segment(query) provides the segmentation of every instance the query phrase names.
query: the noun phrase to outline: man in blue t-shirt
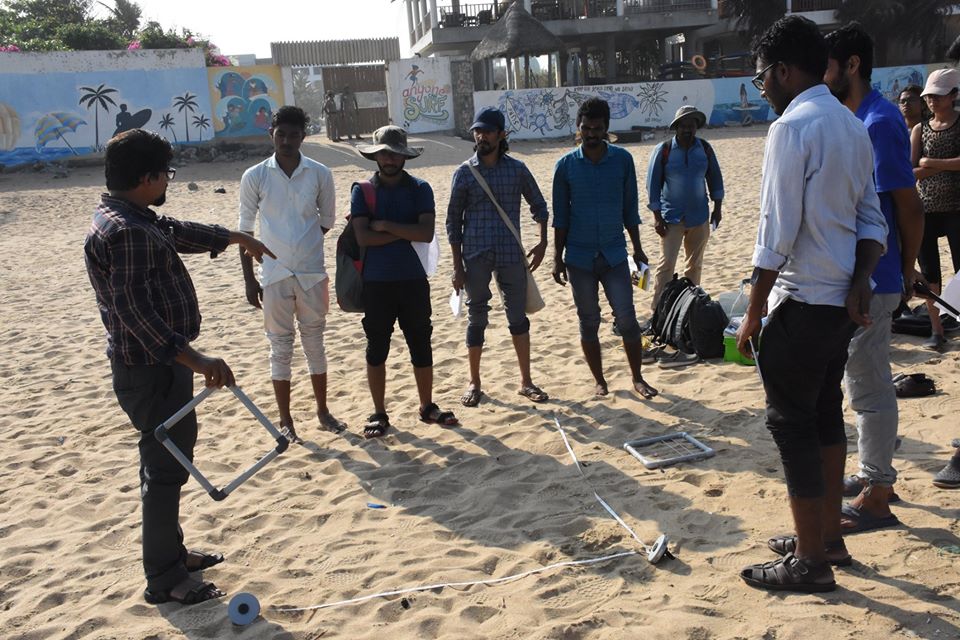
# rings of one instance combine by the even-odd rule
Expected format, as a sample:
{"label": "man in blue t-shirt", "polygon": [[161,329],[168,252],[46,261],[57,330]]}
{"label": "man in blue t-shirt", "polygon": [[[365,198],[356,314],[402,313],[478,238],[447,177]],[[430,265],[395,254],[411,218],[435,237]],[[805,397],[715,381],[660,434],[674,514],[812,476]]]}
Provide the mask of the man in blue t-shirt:
{"label": "man in blue t-shirt", "polygon": [[858,329],[850,343],[845,374],[845,383],[851,407],[857,412],[859,473],[845,481],[844,494],[855,499],[842,508],[841,524],[844,534],[898,525],[899,521],[889,508],[897,473],[891,464],[897,440],[898,417],[897,401],[890,365],[889,350],[893,314],[904,296],[910,297],[917,274],[914,269],[923,233],[923,214],[912,171],[909,135],[898,108],[870,85],[873,62],[873,41],[858,23],[850,23],[828,35],[829,57],[824,80],[833,94],[866,125],[874,150],[874,181],[888,228],[887,252],[880,260],[872,275],[875,285],[870,312],[872,324]]}
{"label": "man in blue t-shirt", "polygon": [[411,243],[433,241],[435,217],[434,194],[429,184],[408,174],[404,169],[405,159],[418,157],[420,152],[407,146],[407,131],[395,126],[384,126],[373,133],[373,144],[359,146],[358,151],[367,159],[377,162],[378,170],[371,179],[374,194],[372,209],[360,183],[354,184],[351,193],[351,222],[359,244],[366,249],[363,270],[363,326],[367,341],[366,353],[368,382],[374,406],[363,433],[366,438],[382,437],[391,426],[385,409],[386,362],[394,325],[398,322],[409,349],[420,402],[419,413],[421,421],[446,426],[458,423],[453,413],[440,410],[432,399],[433,370],[430,290],[425,268]]}

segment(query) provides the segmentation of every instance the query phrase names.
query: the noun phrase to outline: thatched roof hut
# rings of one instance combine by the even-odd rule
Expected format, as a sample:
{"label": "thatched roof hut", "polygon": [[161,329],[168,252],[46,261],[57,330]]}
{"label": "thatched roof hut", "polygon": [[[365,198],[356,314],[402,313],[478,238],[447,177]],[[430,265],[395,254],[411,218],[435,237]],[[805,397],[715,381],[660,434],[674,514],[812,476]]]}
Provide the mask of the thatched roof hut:
{"label": "thatched roof hut", "polygon": [[563,42],[540,22],[524,9],[521,2],[514,2],[500,19],[492,25],[485,36],[471,54],[471,60],[478,61],[493,58],[516,58],[556,53],[565,50]]}

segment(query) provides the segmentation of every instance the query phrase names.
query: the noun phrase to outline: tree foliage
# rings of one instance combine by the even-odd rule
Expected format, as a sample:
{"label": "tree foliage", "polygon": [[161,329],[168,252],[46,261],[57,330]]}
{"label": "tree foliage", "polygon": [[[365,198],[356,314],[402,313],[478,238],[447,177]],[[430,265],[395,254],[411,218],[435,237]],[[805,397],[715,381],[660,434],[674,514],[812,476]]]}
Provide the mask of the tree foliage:
{"label": "tree foliage", "polygon": [[725,0],[725,10],[728,15],[735,18],[738,31],[748,40],[761,34],[774,23],[786,14],[786,0]]}
{"label": "tree foliage", "polygon": [[923,61],[928,62],[934,57],[941,59],[945,54],[947,44],[944,40],[943,21],[950,7],[955,3],[951,0],[846,0],[837,11],[836,16],[842,24],[852,20],[858,20],[867,32],[871,33],[875,43],[875,62],[877,66],[884,66],[887,62],[887,54],[890,42],[896,41],[921,46]]}
{"label": "tree foliage", "polygon": [[[54,0],[0,0],[0,47],[16,51],[150,49],[171,48],[202,48],[208,66],[223,66],[231,64],[209,41],[185,29],[180,31],[166,30],[158,23],[152,21],[141,27],[142,8],[133,0]],[[107,11],[106,17],[98,18],[93,13],[94,3]]]}

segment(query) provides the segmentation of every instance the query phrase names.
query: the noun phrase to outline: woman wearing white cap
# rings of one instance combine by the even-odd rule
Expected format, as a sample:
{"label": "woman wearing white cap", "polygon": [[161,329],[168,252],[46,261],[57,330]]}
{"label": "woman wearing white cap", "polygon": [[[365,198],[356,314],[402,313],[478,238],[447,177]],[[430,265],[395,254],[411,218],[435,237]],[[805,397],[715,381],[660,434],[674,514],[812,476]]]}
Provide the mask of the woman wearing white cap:
{"label": "woman wearing white cap", "polygon": [[[938,238],[946,235],[950,248],[954,272],[960,271],[960,127],[954,105],[960,84],[960,72],[954,69],[940,69],[932,72],[928,77],[922,96],[933,114],[930,120],[915,126],[911,134],[911,155],[925,214],[924,235],[919,255],[920,268],[935,294],[941,291],[941,275]],[[932,336],[923,346],[939,351],[943,350],[946,340],[938,311],[929,300],[927,304],[932,326]]]}

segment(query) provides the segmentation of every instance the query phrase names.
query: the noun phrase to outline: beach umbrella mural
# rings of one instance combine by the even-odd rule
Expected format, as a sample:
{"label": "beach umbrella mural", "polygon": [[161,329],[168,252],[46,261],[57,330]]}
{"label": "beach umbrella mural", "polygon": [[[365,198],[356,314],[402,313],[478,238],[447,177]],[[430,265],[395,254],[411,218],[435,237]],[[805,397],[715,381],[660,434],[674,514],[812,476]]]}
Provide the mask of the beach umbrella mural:
{"label": "beach umbrella mural", "polygon": [[7,151],[15,149],[17,141],[20,135],[20,119],[18,113],[11,107],[4,103],[0,103],[0,151]]}
{"label": "beach umbrella mural", "polygon": [[59,138],[74,154],[79,155],[64,137],[64,133],[68,132],[73,133],[81,125],[87,124],[83,119],[74,114],[63,112],[54,112],[42,116],[38,121],[35,129],[36,145],[38,150],[52,140]]}

